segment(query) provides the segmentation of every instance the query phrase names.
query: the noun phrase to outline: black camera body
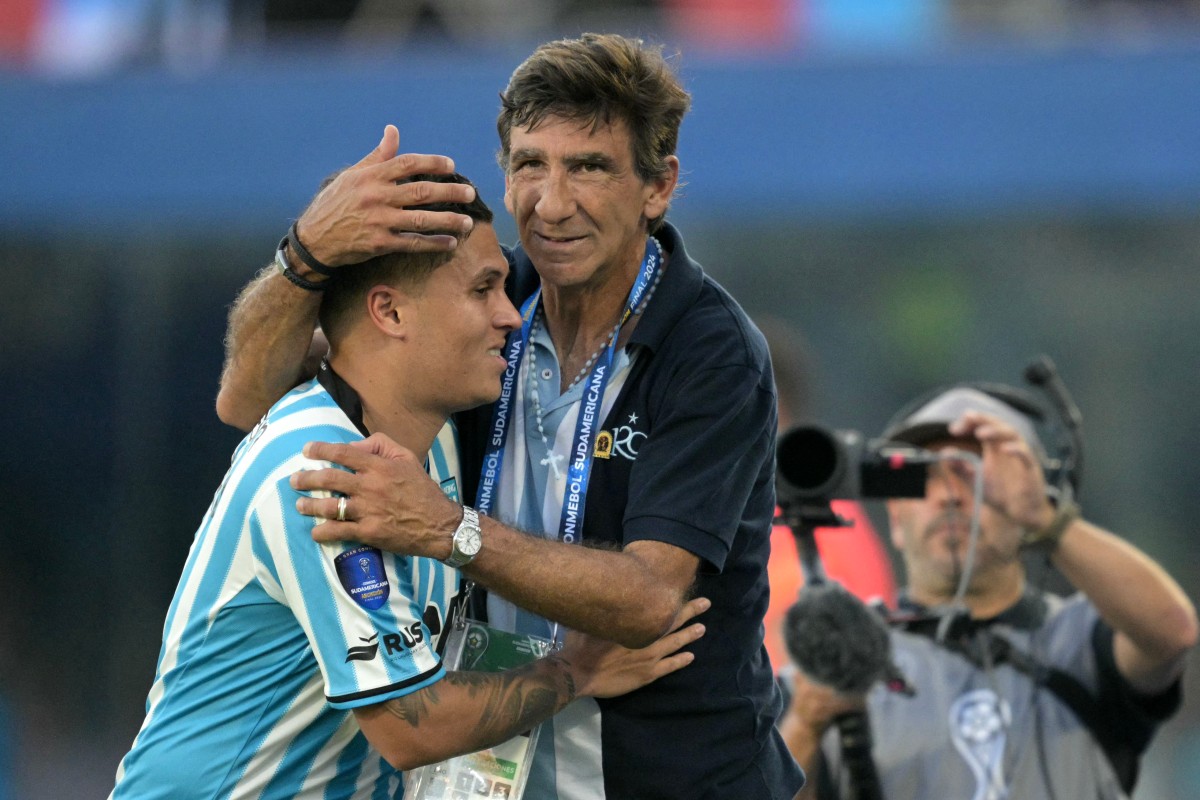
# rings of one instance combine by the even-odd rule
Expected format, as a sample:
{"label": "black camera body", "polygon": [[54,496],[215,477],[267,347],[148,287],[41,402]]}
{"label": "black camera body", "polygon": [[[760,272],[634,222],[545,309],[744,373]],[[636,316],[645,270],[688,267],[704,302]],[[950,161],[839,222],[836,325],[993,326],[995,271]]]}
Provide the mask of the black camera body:
{"label": "black camera body", "polygon": [[839,499],[882,498],[917,498],[925,495],[927,465],[936,461],[936,457],[926,451],[885,441],[868,441],[856,430],[833,430],[809,424],[794,427],[782,434],[777,444],[777,494],[780,507]]}

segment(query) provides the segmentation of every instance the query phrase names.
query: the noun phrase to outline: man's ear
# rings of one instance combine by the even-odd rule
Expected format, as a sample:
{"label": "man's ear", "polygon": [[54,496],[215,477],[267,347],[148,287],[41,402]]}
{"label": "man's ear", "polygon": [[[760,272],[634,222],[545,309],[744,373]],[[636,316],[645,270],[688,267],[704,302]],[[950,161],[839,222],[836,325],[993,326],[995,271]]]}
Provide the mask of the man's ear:
{"label": "man's ear", "polygon": [[666,212],[678,184],[680,167],[678,158],[673,155],[666,158],[667,170],[661,175],[647,181],[644,188],[643,205],[643,213],[647,219],[654,219],[660,217]]}
{"label": "man's ear", "polygon": [[371,288],[367,293],[366,299],[368,318],[375,327],[385,335],[394,338],[405,339],[408,334],[408,326],[412,320],[412,297],[398,287],[381,284]]}

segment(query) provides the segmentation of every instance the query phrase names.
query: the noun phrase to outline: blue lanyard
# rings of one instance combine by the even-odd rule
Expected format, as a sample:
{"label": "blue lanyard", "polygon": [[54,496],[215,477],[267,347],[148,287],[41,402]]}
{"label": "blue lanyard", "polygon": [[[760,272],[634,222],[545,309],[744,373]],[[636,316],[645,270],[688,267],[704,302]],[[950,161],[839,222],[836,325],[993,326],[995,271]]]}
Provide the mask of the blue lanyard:
{"label": "blue lanyard", "polygon": [[496,486],[502,467],[515,387],[517,382],[520,364],[529,335],[531,325],[540,295],[540,287],[526,302],[521,309],[522,327],[510,335],[506,346],[505,357],[507,365],[501,381],[501,393],[493,408],[489,439],[486,445],[476,501],[476,508],[480,513],[490,515],[495,503]]}
{"label": "blue lanyard", "polygon": [[[583,395],[572,441],[571,459],[558,534],[563,542],[572,543],[581,538],[584,513],[584,501],[590,476],[595,435],[600,424],[599,411],[610,374],[618,337],[614,337],[602,358],[598,358],[583,386]],[[494,405],[489,437],[485,450],[476,504],[481,513],[489,514],[495,503],[496,487],[501,471],[521,359],[529,342],[529,333],[541,294],[540,287],[521,308],[522,327],[510,336],[505,355],[507,366],[502,379],[500,397]],[[658,248],[653,240],[648,237],[641,267],[629,295],[620,322],[622,326],[638,306],[661,266]]]}

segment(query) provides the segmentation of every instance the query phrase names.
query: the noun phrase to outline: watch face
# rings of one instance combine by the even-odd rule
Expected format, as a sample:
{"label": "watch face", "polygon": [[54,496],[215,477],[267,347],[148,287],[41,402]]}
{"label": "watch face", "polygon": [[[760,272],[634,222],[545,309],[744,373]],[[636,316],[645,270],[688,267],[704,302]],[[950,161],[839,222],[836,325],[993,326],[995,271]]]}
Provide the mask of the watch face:
{"label": "watch face", "polygon": [[471,527],[464,527],[461,531],[457,543],[457,548],[463,553],[467,555],[474,555],[479,552],[481,545],[481,532],[479,528]]}

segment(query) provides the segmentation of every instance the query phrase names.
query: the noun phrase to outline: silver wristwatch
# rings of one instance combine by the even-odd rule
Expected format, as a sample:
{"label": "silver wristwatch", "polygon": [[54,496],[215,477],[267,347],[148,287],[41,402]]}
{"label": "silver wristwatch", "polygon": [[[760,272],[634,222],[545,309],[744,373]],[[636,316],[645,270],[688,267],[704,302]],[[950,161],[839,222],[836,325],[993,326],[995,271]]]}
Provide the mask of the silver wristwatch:
{"label": "silver wristwatch", "polygon": [[462,519],[453,535],[451,555],[442,562],[453,568],[460,568],[468,564],[474,559],[481,549],[482,543],[482,534],[479,522],[479,516],[475,509],[464,505]]}

